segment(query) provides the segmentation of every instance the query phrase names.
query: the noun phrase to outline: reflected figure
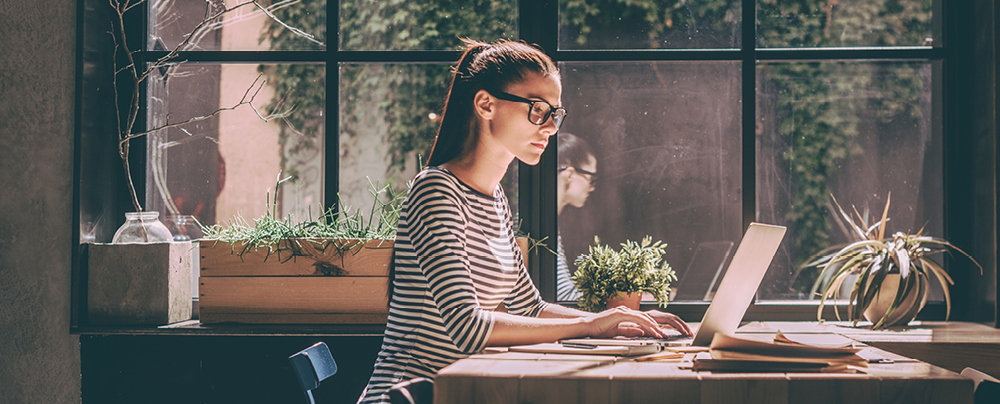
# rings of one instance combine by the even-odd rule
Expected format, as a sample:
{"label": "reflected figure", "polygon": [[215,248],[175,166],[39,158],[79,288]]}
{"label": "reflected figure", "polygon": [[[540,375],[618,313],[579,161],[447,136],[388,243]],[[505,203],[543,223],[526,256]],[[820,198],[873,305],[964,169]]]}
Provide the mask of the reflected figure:
{"label": "reflected figure", "polygon": [[[568,204],[578,208],[584,206],[590,194],[594,189],[597,172],[597,160],[589,144],[584,140],[572,134],[559,132],[557,136],[558,173],[557,178],[557,212],[559,216]],[[557,278],[556,295],[558,301],[574,301],[579,297],[579,293],[575,288],[570,277],[570,271],[563,247],[560,233],[557,238],[556,274]]]}

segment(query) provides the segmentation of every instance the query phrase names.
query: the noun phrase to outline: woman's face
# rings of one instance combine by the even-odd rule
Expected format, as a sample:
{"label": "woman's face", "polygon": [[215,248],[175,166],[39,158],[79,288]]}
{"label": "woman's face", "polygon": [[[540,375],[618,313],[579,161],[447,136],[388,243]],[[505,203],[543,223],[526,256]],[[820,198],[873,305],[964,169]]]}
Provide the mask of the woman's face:
{"label": "woman's face", "polygon": [[[528,120],[530,104],[521,102],[496,99],[496,115],[489,121],[490,131],[495,140],[515,157],[527,164],[533,165],[537,164],[548,143],[549,138],[556,133],[557,129],[551,116],[541,125],[536,125]],[[558,75],[541,75],[532,73],[522,82],[510,85],[505,91],[510,94],[531,100],[545,101],[554,107],[559,107],[561,103],[561,84]]]}
{"label": "woman's face", "polygon": [[566,182],[565,190],[564,201],[568,204],[578,208],[584,206],[590,194],[594,189],[591,175],[580,172],[585,171],[589,173],[597,173],[597,162],[595,156],[589,156],[587,162],[577,167],[570,167],[565,171],[568,175],[565,180]]}

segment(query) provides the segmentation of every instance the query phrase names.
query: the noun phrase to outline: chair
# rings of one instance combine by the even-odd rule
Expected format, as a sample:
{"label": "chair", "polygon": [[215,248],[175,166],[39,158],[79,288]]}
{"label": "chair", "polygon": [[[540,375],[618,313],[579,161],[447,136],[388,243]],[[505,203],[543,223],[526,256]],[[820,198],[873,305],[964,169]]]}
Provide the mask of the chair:
{"label": "chair", "polygon": [[389,391],[390,404],[429,404],[433,402],[433,380],[421,377],[401,382],[394,385]]}
{"label": "chair", "polygon": [[966,367],[961,373],[962,376],[973,380],[974,384],[974,404],[996,403],[1000,403],[1000,380],[997,379],[987,374],[970,367]]}
{"label": "chair", "polygon": [[309,404],[316,404],[311,391],[319,387],[320,383],[337,372],[337,366],[327,345],[323,342],[319,342],[289,357],[290,361],[308,401]]}

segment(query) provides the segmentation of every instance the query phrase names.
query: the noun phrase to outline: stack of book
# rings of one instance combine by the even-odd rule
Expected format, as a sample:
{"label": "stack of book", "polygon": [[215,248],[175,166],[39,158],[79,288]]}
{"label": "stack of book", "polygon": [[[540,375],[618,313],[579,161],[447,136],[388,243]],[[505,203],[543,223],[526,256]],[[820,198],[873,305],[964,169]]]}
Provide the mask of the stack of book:
{"label": "stack of book", "polygon": [[719,333],[714,336],[709,352],[700,353],[693,360],[692,369],[700,371],[731,372],[844,372],[853,371],[867,366],[867,360],[857,354],[862,348],[855,348],[851,339],[831,334],[819,334],[799,336],[791,338],[778,331],[772,341],[762,341],[739,338]]}

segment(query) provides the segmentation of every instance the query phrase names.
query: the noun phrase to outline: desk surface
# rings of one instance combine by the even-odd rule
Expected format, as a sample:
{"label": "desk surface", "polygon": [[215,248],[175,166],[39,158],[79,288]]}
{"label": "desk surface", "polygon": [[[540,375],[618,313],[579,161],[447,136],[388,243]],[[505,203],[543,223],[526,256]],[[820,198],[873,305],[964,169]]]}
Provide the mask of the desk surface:
{"label": "desk surface", "polygon": [[[478,354],[459,361],[439,372],[435,382],[435,404],[477,403],[635,403],[658,402],[713,403],[972,403],[972,382],[951,371],[921,361],[900,361],[890,364],[871,364],[867,373],[812,374],[808,373],[725,373],[697,372],[683,368],[681,361],[644,361],[608,356],[508,353]],[[780,326],[783,333],[816,333],[835,324],[797,323],[750,323],[737,332],[744,335],[774,333],[771,327]],[[900,359],[898,355],[878,350],[883,356]]]}

